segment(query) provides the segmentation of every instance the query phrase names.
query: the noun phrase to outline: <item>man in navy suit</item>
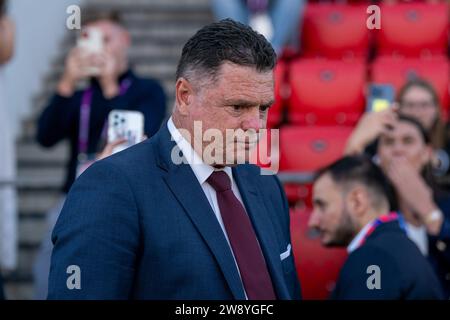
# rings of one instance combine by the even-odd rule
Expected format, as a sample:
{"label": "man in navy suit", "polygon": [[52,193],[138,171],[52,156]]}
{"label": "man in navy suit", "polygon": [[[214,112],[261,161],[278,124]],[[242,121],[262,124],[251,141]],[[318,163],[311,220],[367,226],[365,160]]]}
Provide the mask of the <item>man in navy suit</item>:
{"label": "man in navy suit", "polygon": [[[268,109],[273,101],[273,69],[276,57],[272,48],[265,38],[245,25],[227,19],[207,26],[198,31],[184,46],[177,70],[175,106],[172,116],[154,137],[129,149],[97,162],[78,178],[71,190],[53,232],[54,245],[49,280],[49,299],[300,299],[300,290],[291,249],[288,206],[282,187],[274,175],[263,175],[258,167],[248,164],[237,164],[241,158],[247,161],[250,150],[255,146],[257,133],[265,127]],[[236,134],[235,139],[220,141],[230,130]],[[211,150],[212,135],[218,141]]]}
{"label": "man in navy suit", "polygon": [[442,299],[442,294],[440,284],[429,263],[416,246],[407,236],[399,223],[396,212],[389,213],[393,190],[380,168],[364,157],[344,157],[323,170],[318,175],[313,187],[313,200],[314,208],[309,221],[309,226],[319,231],[322,243],[326,246],[346,246],[349,256],[341,271],[331,298],[340,300],[353,299]]}

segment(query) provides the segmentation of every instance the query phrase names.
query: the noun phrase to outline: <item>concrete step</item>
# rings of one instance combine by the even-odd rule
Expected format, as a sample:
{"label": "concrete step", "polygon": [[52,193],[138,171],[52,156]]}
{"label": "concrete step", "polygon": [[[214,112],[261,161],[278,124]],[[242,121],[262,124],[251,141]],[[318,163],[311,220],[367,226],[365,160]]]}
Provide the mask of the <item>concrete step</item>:
{"label": "concrete step", "polygon": [[[144,39],[139,39],[140,43],[135,42],[135,44],[129,52],[129,59],[132,64],[139,63],[146,63],[150,64],[162,61],[166,61],[170,63],[177,63],[181,55],[182,48],[182,44],[178,44],[168,45],[169,44],[160,45]],[[66,56],[71,47],[68,47],[68,50],[66,50],[54,60],[54,64],[61,67],[64,66]],[[61,72],[58,68],[57,70],[53,70],[52,74]]]}
{"label": "concrete step", "polygon": [[18,228],[19,239],[19,243],[25,243],[29,245],[35,245],[35,246],[39,245],[44,237],[48,231],[48,226],[46,218],[37,218],[31,217],[33,218],[20,218]]}
{"label": "concrete step", "polygon": [[[203,21],[191,23],[182,27],[175,19],[173,23],[162,25],[154,24],[154,26],[147,26],[144,28],[139,27],[137,28],[130,28],[129,32],[131,37],[132,46],[139,46],[141,43],[152,44],[152,43],[162,45],[184,44],[188,38],[195,34],[201,27],[209,22],[209,18]],[[70,49],[75,45],[77,33],[74,31],[64,38],[58,54],[65,56]]]}
{"label": "concrete step", "polygon": [[65,176],[65,168],[62,166],[58,167],[45,167],[41,168],[37,167],[35,168],[31,167],[19,168],[17,178],[17,185],[19,189],[24,189],[28,190],[32,189],[37,190],[41,189],[42,190],[50,189],[55,190],[61,187],[63,184]]}
{"label": "concrete step", "polygon": [[194,10],[178,7],[178,10],[173,9],[173,10],[144,9],[132,11],[123,12],[121,16],[124,24],[128,29],[132,29],[140,27],[147,28],[156,25],[164,25],[176,23],[179,25],[185,25],[194,24],[205,25],[213,21],[213,16],[209,7],[201,7]]}
{"label": "concrete step", "polygon": [[18,190],[18,197],[19,199],[18,204],[20,216],[21,219],[32,218],[32,217],[37,218],[41,217],[45,218],[45,215],[58,201],[60,199],[61,193],[58,189],[46,189],[42,190],[28,188],[27,190]]}
{"label": "concrete step", "polygon": [[[27,167],[34,166],[32,167],[40,166],[38,167],[47,166],[62,166],[67,162],[69,154],[69,144],[66,142],[62,142],[51,148],[44,148],[35,142],[26,142],[17,144],[17,158],[19,167]],[[33,119],[34,122],[37,121]]]}
{"label": "concrete step", "polygon": [[122,12],[127,12],[141,10],[154,10],[171,12],[175,11],[176,12],[181,10],[189,12],[194,11],[204,10],[205,8],[209,8],[209,0],[137,0],[130,1],[116,0],[91,0],[86,6],[87,9],[91,8],[104,9],[111,9],[113,8]]}

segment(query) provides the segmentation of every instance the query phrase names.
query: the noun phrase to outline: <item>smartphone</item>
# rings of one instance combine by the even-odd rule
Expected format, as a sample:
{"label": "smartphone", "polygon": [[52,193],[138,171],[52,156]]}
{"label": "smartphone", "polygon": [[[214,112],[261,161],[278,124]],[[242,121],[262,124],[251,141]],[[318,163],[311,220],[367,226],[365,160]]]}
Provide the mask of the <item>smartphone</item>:
{"label": "smartphone", "polygon": [[391,107],[391,106],[394,101],[395,94],[394,93],[394,87],[390,84],[371,84],[369,87],[369,93],[367,101],[367,105],[366,112],[379,112],[387,109]]}
{"label": "smartphone", "polygon": [[[77,41],[77,45],[82,51],[84,55],[94,54],[98,54],[102,52],[104,48],[104,39],[102,31],[100,29],[93,27],[89,27],[91,28],[86,28],[82,30],[79,37]],[[89,66],[86,71],[89,76],[95,76],[99,75],[100,71],[98,67],[93,66]]]}
{"label": "smartphone", "polygon": [[144,134],[144,114],[138,111],[118,110],[114,110],[109,113],[108,118],[108,144],[124,137],[127,141],[120,145],[114,148],[113,153],[121,151],[142,141]]}

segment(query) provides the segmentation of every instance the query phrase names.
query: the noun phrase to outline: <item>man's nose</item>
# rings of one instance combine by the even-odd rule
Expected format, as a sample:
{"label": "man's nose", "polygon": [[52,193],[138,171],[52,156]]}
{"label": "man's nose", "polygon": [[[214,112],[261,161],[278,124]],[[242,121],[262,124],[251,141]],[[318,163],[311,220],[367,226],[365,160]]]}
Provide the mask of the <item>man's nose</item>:
{"label": "man's nose", "polygon": [[308,222],[308,228],[317,228],[319,225],[319,220],[318,216],[319,216],[315,209],[313,210],[310,215]]}
{"label": "man's nose", "polygon": [[404,145],[403,147],[400,143],[396,143],[393,145],[392,152],[393,156],[403,156],[405,154],[405,150]]}
{"label": "man's nose", "polygon": [[251,108],[245,116],[245,117],[242,122],[242,128],[245,132],[246,131],[251,129],[257,131],[255,132],[259,132],[260,129],[264,127],[264,119],[261,118],[259,107],[257,108]]}

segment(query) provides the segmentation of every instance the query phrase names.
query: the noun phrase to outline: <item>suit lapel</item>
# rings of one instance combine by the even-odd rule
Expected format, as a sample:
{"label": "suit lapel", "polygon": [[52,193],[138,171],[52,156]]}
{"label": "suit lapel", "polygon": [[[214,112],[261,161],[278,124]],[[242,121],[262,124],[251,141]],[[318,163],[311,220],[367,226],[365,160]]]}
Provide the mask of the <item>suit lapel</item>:
{"label": "suit lapel", "polygon": [[263,201],[263,196],[257,188],[257,184],[242,166],[233,168],[233,175],[242,197],[246,210],[250,217],[269,270],[274,287],[278,299],[290,299],[289,292],[285,284],[277,239],[269,214]]}
{"label": "suit lapel", "polygon": [[170,157],[173,147],[176,147],[175,142],[171,141],[171,137],[167,127],[160,129],[159,140],[159,166],[167,172],[164,179],[174,195],[180,203],[210,249],[216,259],[223,274],[235,299],[244,300],[245,296],[240,278],[229,246],[218,221],[199,183],[192,170],[188,164],[182,164],[176,165],[172,162]]}

